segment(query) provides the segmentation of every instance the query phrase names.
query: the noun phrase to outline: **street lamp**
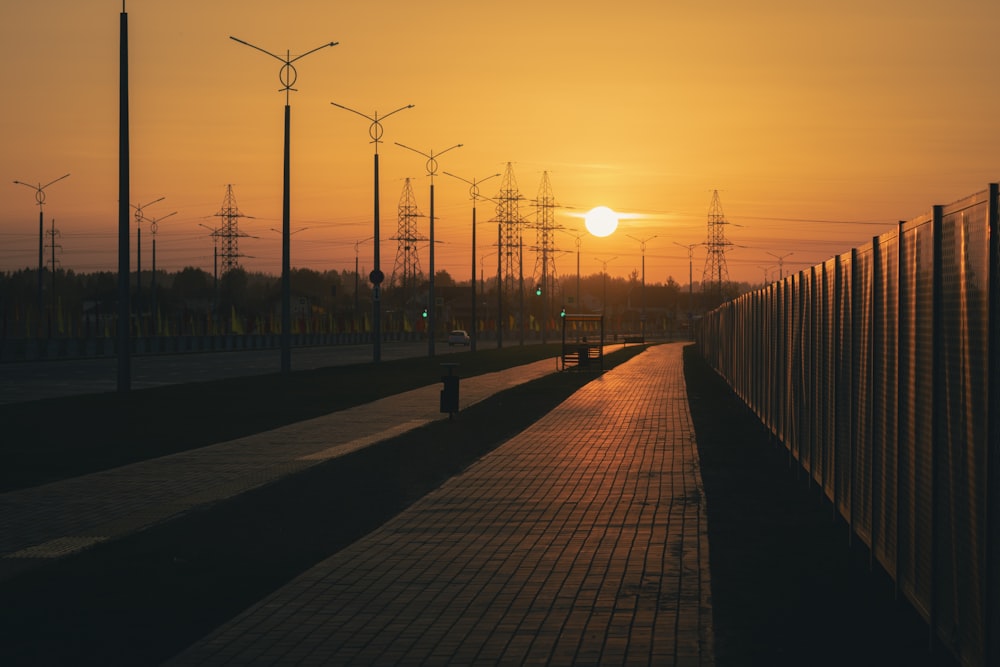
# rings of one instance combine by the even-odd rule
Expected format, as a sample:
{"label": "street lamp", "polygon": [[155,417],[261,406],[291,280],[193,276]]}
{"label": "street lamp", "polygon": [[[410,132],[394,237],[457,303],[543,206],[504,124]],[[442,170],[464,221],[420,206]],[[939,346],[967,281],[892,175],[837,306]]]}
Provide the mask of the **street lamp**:
{"label": "street lamp", "polygon": [[499,177],[501,173],[496,173],[479,180],[474,179],[470,180],[458,176],[445,170],[443,173],[466,183],[470,186],[469,191],[470,197],[473,203],[472,209],[471,272],[471,316],[472,324],[470,338],[470,351],[475,352],[477,345],[477,336],[476,289],[476,208],[476,202],[480,197],[479,184],[494,177]]}
{"label": "street lamp", "polygon": [[783,258],[789,256],[795,253],[790,252],[780,256],[769,252],[766,253],[778,259],[779,265],[779,280],[783,279]]}
{"label": "street lamp", "polygon": [[434,234],[434,180],[438,167],[437,157],[449,151],[463,146],[463,144],[456,144],[436,154],[432,151],[426,153],[397,142],[393,142],[398,146],[416,153],[426,158],[426,168],[430,181],[429,248],[428,329],[430,333],[428,343],[429,349],[428,354],[433,358],[435,351],[435,320],[434,283],[435,279],[434,250],[435,239]]}
{"label": "street lamp", "polygon": [[374,267],[369,276],[372,283],[373,307],[373,361],[377,362],[381,361],[381,340],[382,336],[381,317],[381,284],[384,279],[384,274],[380,268],[380,248],[379,237],[380,233],[379,182],[379,157],[378,148],[383,132],[381,121],[402,110],[413,108],[412,104],[401,107],[379,118],[377,111],[371,116],[332,101],[332,105],[360,116],[370,121],[369,132],[371,143],[375,143],[374,160],[374,228]]}
{"label": "street lamp", "polygon": [[688,313],[689,317],[689,335],[693,335],[693,252],[693,248],[703,243],[694,243],[686,245],[674,242],[674,244],[686,249],[688,251],[689,265],[689,309]]}
{"label": "street lamp", "polygon": [[135,210],[134,217],[137,230],[137,235],[136,248],[137,256],[136,271],[137,275],[135,304],[136,308],[136,317],[141,319],[141,224],[145,219],[143,211],[144,208],[161,201],[166,197],[161,197],[146,204],[132,205]]}
{"label": "street lamp", "polygon": [[607,302],[606,291],[607,264],[618,258],[617,256],[604,261],[596,257],[595,259],[603,265],[602,272],[603,291],[602,304],[602,315],[607,310],[606,306]]}
{"label": "street lamp", "polygon": [[44,216],[43,209],[45,201],[45,188],[55,183],[68,177],[70,174],[68,173],[44,185],[40,184],[36,186],[15,179],[12,183],[23,185],[35,190],[35,196],[36,202],[39,207],[39,240],[38,263],[37,286],[37,299],[39,318],[40,323],[42,319],[43,308],[43,283],[44,261]]}
{"label": "street lamp", "polygon": [[213,240],[213,293],[212,316],[215,317],[218,311],[219,282],[218,269],[218,239],[220,235],[219,230],[202,223],[197,223],[202,227],[209,230]]}
{"label": "street lamp", "polygon": [[630,238],[640,243],[640,247],[642,259],[642,293],[641,297],[642,301],[641,308],[641,335],[645,341],[646,306],[645,293],[645,252],[647,242],[658,237],[656,234],[645,239],[640,239],[630,235],[626,235]]}
{"label": "street lamp", "polygon": [[580,259],[582,240],[585,234],[576,230],[572,229],[568,231],[560,229],[560,230],[574,237],[576,248],[576,303],[578,310],[580,307]]}
{"label": "street lamp", "polygon": [[290,373],[291,367],[290,251],[290,105],[289,100],[291,91],[296,90],[293,86],[298,78],[293,63],[323,48],[335,46],[338,42],[329,42],[292,58],[289,51],[282,57],[230,35],[232,40],[259,51],[283,63],[278,77],[283,87],[278,91],[286,93],[286,103],[284,109],[283,207],[282,228],[282,291],[281,367],[281,373]]}
{"label": "street lamp", "polygon": [[158,335],[158,316],[156,306],[156,234],[159,222],[171,216],[175,215],[178,211],[175,211],[158,218],[149,219],[152,238],[151,244],[152,248],[152,258],[151,281],[150,288],[151,292],[150,299],[150,310],[152,321],[153,335]]}
{"label": "street lamp", "polygon": [[353,318],[354,322],[357,323],[358,312],[360,311],[359,303],[359,248],[360,244],[377,237],[371,236],[364,239],[358,240],[354,242],[355,252],[355,273],[354,305]]}

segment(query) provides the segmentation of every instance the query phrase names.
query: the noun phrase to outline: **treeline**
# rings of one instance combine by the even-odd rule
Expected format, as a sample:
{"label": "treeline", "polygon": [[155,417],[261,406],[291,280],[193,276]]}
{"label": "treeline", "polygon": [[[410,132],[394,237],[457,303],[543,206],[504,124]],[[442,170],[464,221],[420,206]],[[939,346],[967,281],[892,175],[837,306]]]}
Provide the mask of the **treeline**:
{"label": "treeline", "polygon": [[[477,325],[482,330],[496,325],[488,319],[500,309],[506,318],[523,316],[539,323],[552,320],[563,307],[572,312],[603,312],[616,327],[636,329],[642,318],[674,326],[693,313],[699,313],[746,290],[750,285],[725,285],[722,293],[679,284],[669,277],[665,283],[649,281],[643,286],[637,271],[625,278],[594,274],[587,276],[561,276],[551,288],[551,294],[536,294],[540,286],[528,277],[524,281],[524,295],[506,293],[498,304],[495,275],[476,282]],[[162,323],[175,323],[174,330],[190,321],[202,323],[201,330],[223,321],[231,331],[237,317],[240,324],[271,321],[281,313],[281,279],[277,276],[235,268],[219,277],[194,266],[179,271],[131,274],[129,284],[130,311],[145,334],[164,333]],[[40,279],[36,269],[0,273],[0,312],[5,336],[100,334],[100,330],[117,311],[119,296],[117,272],[77,273],[71,270],[44,271]],[[318,318],[362,331],[372,310],[372,290],[368,278],[347,270],[323,272],[299,268],[290,272],[291,303],[296,318]],[[381,298],[388,322],[398,322],[401,328],[420,321],[422,309],[428,308],[428,282],[423,275],[383,286]],[[435,273],[435,303],[442,327],[457,325],[472,327],[470,280],[456,282],[446,270]]]}

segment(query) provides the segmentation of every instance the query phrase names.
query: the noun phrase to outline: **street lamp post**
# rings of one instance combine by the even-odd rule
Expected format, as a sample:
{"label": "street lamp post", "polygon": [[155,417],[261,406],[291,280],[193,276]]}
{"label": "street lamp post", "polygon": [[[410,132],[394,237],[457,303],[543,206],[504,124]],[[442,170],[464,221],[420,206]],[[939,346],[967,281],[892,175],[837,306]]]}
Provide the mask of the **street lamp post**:
{"label": "street lamp post", "polygon": [[479,184],[494,177],[499,177],[501,173],[496,173],[479,180],[474,179],[470,180],[458,176],[445,170],[443,173],[466,183],[470,186],[469,191],[471,199],[473,203],[472,208],[471,273],[471,319],[472,323],[470,335],[470,351],[475,352],[477,348],[477,340],[478,334],[476,304],[477,299],[476,291],[476,203],[480,197]]}
{"label": "street lamp post", "polygon": [[142,210],[146,207],[159,202],[165,199],[165,197],[161,197],[146,204],[132,205],[135,210],[134,217],[137,231],[136,242],[136,251],[137,255],[136,270],[136,286],[135,307],[137,320],[141,323],[142,314],[141,303],[141,223],[146,219]]}
{"label": "street lamp post", "polygon": [[68,173],[44,185],[40,184],[36,186],[15,179],[12,183],[23,185],[35,190],[35,195],[36,203],[39,207],[39,239],[38,262],[37,287],[37,302],[39,322],[41,322],[44,308],[43,299],[44,248],[44,214],[43,210],[45,201],[45,189],[55,183],[68,177],[70,174]]}
{"label": "street lamp post", "polygon": [[219,230],[208,226],[202,223],[197,223],[202,227],[209,230],[213,240],[213,300],[211,313],[214,319],[218,312],[219,290],[218,261],[218,239],[220,235]]}
{"label": "street lamp post", "polygon": [[360,309],[359,302],[359,248],[360,244],[369,240],[375,237],[367,237],[367,238],[355,241],[354,243],[355,251],[355,267],[354,306],[352,317],[355,323],[357,322],[358,313]]}
{"label": "street lamp post", "polygon": [[152,324],[152,332],[154,336],[158,334],[158,317],[156,301],[156,234],[159,222],[171,216],[175,215],[178,211],[174,211],[161,217],[149,220],[151,233],[152,237],[151,241],[152,253],[151,272],[150,295],[150,309]]}
{"label": "street lamp post", "polygon": [[783,279],[783,262],[784,258],[793,254],[793,251],[780,256],[773,253],[766,253],[778,259],[779,265],[779,280]]}
{"label": "street lamp post", "polygon": [[381,315],[381,284],[384,279],[384,274],[380,268],[380,233],[379,160],[378,145],[384,132],[381,122],[386,118],[403,110],[413,108],[412,104],[401,107],[379,118],[377,111],[371,116],[332,101],[332,105],[360,116],[370,121],[369,132],[371,143],[375,143],[374,160],[374,233],[374,265],[369,277],[372,284],[373,306],[373,361],[377,362],[381,361],[381,340],[382,336]]}
{"label": "street lamp post", "polygon": [[658,237],[656,234],[645,239],[640,239],[630,235],[626,235],[630,238],[640,243],[642,272],[641,313],[640,321],[641,323],[641,334],[644,341],[645,335],[646,310],[645,287],[645,252],[647,242]]}
{"label": "street lamp post", "polygon": [[[574,229],[567,230],[559,228],[559,230],[574,237],[576,248],[576,305],[577,309],[580,309],[580,298],[581,294],[580,289],[580,259],[582,240],[584,233]],[[576,312],[583,312],[579,310]]]}
{"label": "street lamp post", "polygon": [[594,258],[599,262],[602,263],[602,287],[603,291],[602,302],[602,314],[606,312],[607,308],[606,286],[607,268],[607,264],[618,258],[617,256],[606,260],[602,260],[598,258]]}
{"label": "street lamp post", "polygon": [[292,63],[324,48],[335,46],[338,42],[329,42],[293,58],[288,51],[284,57],[272,53],[238,38],[231,36],[232,40],[259,51],[283,63],[278,77],[282,85],[279,91],[286,93],[286,103],[284,109],[283,191],[282,224],[282,232],[281,325],[281,372],[287,374],[291,369],[290,247],[290,98],[290,94],[297,79],[297,72]]}
{"label": "street lamp post", "polygon": [[449,151],[463,146],[463,144],[456,144],[436,154],[432,151],[425,153],[395,141],[396,145],[416,153],[426,158],[426,168],[430,181],[429,245],[428,328],[429,332],[428,343],[428,355],[433,357],[435,353],[435,330],[436,310],[434,297],[435,267],[434,262],[435,252],[434,223],[435,219],[434,198],[434,180],[438,167],[437,157]]}
{"label": "street lamp post", "polygon": [[686,249],[688,253],[689,263],[689,309],[688,313],[689,319],[689,335],[693,335],[693,250],[694,248],[702,243],[694,243],[686,245],[674,242],[674,244]]}

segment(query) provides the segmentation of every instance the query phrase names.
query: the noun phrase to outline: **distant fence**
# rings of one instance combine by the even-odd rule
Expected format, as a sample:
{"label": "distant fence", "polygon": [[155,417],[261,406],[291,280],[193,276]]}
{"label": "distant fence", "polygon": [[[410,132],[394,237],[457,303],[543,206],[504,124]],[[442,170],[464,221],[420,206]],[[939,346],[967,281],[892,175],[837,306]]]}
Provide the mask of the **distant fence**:
{"label": "distant fence", "polygon": [[820,488],[940,640],[966,666],[1000,665],[1000,226],[998,222],[998,185],[991,184],[988,189],[906,223],[865,245],[722,305],[702,319],[695,336],[701,352]]}

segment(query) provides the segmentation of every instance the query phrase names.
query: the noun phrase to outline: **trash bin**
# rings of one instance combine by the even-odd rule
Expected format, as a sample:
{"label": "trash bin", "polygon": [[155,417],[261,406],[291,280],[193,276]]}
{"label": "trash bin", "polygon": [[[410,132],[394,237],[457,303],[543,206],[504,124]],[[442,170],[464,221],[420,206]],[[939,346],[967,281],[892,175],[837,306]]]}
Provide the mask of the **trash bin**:
{"label": "trash bin", "polygon": [[449,413],[449,418],[459,411],[459,376],[454,373],[454,369],[459,365],[456,363],[442,363],[441,366],[447,368],[448,374],[441,377],[443,383],[443,387],[440,392],[440,412],[445,413]]}

